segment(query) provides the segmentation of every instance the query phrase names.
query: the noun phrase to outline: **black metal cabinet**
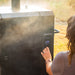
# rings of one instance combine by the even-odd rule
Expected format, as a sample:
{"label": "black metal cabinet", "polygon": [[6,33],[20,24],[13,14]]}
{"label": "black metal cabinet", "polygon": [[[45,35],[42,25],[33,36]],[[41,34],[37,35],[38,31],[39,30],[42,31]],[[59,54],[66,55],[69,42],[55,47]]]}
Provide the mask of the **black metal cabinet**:
{"label": "black metal cabinet", "polygon": [[[47,45],[50,49],[53,57],[53,49],[54,33],[54,16],[52,12],[53,11],[47,11],[47,14],[43,11],[43,12],[39,14],[43,14],[45,13],[45,15],[41,15],[41,17],[38,13],[38,16],[37,13],[31,12],[32,15],[28,16],[26,15],[29,13],[12,14],[14,13],[9,14],[5,14],[5,17],[4,14],[0,14],[2,15],[2,19],[0,21],[0,42],[1,40],[0,45],[1,49],[0,47],[1,52],[0,50],[1,58],[1,75],[45,75],[47,74],[45,70],[45,64],[44,60],[41,55],[41,52]],[[13,16],[14,15],[16,16]]]}

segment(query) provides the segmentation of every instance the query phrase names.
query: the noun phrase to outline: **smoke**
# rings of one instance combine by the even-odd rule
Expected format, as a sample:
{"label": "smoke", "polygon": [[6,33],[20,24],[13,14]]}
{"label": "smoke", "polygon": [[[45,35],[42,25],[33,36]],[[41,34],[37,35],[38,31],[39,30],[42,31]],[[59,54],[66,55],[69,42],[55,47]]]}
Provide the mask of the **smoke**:
{"label": "smoke", "polygon": [[33,43],[37,44],[35,43],[40,42],[41,35],[48,27],[45,25],[43,24],[47,21],[42,22],[42,20],[38,18],[40,18],[38,15],[37,17],[25,18],[11,19],[5,19],[7,20],[3,22],[0,28],[1,28],[0,34],[1,32],[1,37],[2,39],[1,40],[4,46],[5,45],[10,44],[21,41],[22,40],[24,40],[27,44],[29,41],[29,45],[33,45],[31,44]]}

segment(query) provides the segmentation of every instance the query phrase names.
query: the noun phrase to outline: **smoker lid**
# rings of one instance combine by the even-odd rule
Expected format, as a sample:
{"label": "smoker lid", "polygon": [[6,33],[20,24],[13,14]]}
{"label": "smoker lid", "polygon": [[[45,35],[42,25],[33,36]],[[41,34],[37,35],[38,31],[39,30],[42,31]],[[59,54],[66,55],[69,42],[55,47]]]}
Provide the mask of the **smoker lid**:
{"label": "smoker lid", "polygon": [[13,12],[11,9],[11,7],[0,7],[0,19],[9,18],[23,17],[37,16],[48,16],[53,15],[53,12],[50,10],[45,9],[36,7],[35,8],[31,7],[26,8],[28,9],[23,8],[19,11],[17,12]]}

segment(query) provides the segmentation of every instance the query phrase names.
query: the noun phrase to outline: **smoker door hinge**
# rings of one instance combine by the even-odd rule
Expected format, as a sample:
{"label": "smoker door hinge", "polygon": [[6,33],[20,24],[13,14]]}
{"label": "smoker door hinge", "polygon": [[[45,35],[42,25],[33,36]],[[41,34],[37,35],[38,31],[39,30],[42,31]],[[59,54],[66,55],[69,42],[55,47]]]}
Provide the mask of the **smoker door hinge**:
{"label": "smoker door hinge", "polygon": [[2,15],[0,13],[0,20],[2,20]]}
{"label": "smoker door hinge", "polygon": [[8,61],[8,56],[0,56],[0,64],[6,61]]}

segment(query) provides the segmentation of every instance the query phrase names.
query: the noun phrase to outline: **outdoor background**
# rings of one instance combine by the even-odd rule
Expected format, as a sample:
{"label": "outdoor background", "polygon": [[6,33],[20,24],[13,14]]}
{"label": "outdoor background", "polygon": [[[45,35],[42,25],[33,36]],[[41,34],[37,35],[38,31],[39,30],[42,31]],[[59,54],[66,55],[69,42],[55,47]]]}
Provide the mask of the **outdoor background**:
{"label": "outdoor background", "polygon": [[[75,0],[21,0],[21,4],[34,5],[44,8],[48,9],[53,11],[55,16],[55,29],[57,29],[61,32],[54,35],[54,57],[58,52],[62,51],[66,51],[67,49],[67,41],[68,41],[65,37],[66,34],[67,20],[69,17],[75,14]],[[11,6],[11,0],[0,0],[0,6]]]}

